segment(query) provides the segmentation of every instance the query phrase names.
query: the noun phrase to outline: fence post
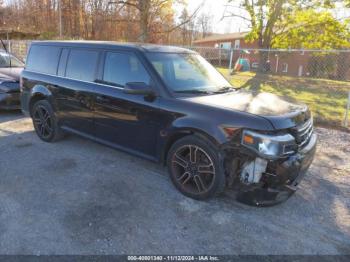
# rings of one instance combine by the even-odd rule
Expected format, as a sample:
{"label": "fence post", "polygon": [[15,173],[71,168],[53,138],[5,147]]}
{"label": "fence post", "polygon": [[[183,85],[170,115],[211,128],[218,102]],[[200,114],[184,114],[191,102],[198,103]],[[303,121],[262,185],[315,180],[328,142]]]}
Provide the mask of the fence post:
{"label": "fence post", "polygon": [[348,94],[348,98],[347,105],[345,114],[344,125],[345,127],[349,127],[349,118],[350,102],[350,90]]}
{"label": "fence post", "polygon": [[230,53],[229,68],[229,74],[231,74],[232,69],[233,55],[233,49],[231,49]]}

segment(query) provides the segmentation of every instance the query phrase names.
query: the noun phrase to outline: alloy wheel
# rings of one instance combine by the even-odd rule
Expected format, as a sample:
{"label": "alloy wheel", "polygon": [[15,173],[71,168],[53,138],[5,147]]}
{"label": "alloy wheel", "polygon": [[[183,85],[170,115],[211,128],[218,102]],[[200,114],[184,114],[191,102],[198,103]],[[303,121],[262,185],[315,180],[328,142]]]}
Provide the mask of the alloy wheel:
{"label": "alloy wheel", "polygon": [[172,157],[172,168],[176,178],[176,182],[187,192],[192,194],[199,195],[208,192],[213,185],[215,180],[215,168],[214,163],[210,156],[201,148],[199,146],[191,145],[185,145],[176,150]]}
{"label": "alloy wheel", "polygon": [[50,114],[48,110],[43,106],[40,105],[36,107],[34,112],[33,117],[35,128],[40,136],[45,139],[49,138],[52,135],[53,131],[52,119]]}

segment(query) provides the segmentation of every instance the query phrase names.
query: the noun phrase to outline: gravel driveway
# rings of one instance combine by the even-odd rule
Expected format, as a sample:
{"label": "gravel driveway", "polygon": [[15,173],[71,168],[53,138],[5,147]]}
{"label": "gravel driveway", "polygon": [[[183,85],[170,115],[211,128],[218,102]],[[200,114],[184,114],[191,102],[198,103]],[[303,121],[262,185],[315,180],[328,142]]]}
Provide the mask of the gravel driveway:
{"label": "gravel driveway", "polygon": [[74,136],[69,136],[65,140],[52,144],[41,142],[34,133],[30,119],[24,117],[19,113],[2,113],[0,115],[0,254],[172,254],[350,254],[350,134],[319,128],[315,131],[319,134],[319,145],[316,159],[298,192],[286,202],[275,207],[265,208],[249,207],[234,201],[231,192],[207,202],[199,202],[184,197],[173,188],[164,168],[158,165]]}

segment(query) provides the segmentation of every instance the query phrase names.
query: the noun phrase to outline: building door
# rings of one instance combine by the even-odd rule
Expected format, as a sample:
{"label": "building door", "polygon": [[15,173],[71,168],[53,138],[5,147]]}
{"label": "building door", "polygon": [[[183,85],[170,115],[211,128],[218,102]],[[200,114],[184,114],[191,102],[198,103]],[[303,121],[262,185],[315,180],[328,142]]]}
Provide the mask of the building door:
{"label": "building door", "polygon": [[301,64],[298,69],[298,75],[300,78],[303,74],[303,67]]}

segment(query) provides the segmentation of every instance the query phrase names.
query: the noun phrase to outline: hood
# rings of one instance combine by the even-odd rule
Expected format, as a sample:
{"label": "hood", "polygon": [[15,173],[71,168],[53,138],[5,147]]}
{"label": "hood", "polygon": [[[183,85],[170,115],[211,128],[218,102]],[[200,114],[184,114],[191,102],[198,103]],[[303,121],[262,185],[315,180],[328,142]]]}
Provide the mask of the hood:
{"label": "hood", "polygon": [[23,70],[23,68],[20,68],[15,67],[11,68],[0,68],[0,81],[6,80],[7,81],[19,81],[20,75]]}
{"label": "hood", "polygon": [[238,111],[240,111],[260,116],[266,119],[277,129],[291,128],[304,122],[310,118],[310,113],[307,106],[299,103],[292,103],[274,94],[268,93],[255,93],[245,90],[238,90],[238,91],[215,95],[191,97],[184,99],[197,103]]}

